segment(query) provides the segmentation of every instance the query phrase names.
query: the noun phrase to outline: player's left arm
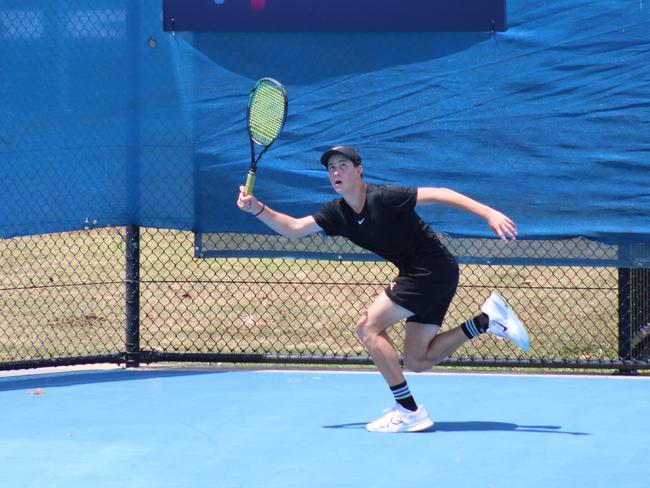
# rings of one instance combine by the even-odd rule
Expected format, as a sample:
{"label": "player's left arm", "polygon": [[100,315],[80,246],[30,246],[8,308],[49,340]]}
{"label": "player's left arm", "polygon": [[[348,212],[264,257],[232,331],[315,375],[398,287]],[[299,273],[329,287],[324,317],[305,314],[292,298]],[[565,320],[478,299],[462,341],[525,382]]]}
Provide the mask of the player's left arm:
{"label": "player's left arm", "polygon": [[508,217],[502,213],[492,208],[453,190],[446,188],[422,187],[417,189],[417,206],[435,203],[447,205],[462,210],[469,212],[483,219],[496,235],[505,241],[516,238],[517,230],[515,223]]}

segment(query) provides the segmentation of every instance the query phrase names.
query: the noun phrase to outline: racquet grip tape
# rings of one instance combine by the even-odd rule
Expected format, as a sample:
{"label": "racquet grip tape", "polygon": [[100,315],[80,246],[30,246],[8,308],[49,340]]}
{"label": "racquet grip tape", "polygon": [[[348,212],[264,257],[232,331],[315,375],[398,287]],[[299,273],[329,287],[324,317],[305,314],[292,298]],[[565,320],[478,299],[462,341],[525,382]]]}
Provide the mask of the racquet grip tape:
{"label": "racquet grip tape", "polygon": [[247,178],[245,186],[245,190],[247,195],[252,195],[256,175],[254,171],[249,171],[247,177]]}

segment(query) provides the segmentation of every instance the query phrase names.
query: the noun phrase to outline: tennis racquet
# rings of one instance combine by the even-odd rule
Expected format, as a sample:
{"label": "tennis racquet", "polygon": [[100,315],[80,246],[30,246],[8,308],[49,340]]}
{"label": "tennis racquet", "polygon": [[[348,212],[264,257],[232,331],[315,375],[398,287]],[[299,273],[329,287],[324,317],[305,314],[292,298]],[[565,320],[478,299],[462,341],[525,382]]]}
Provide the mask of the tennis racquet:
{"label": "tennis racquet", "polygon": [[[251,152],[251,162],[246,181],[245,190],[247,195],[252,195],[258,164],[261,158],[277,138],[283,129],[286,119],[288,107],[288,99],[283,85],[274,79],[268,78],[263,78],[256,83],[250,95],[248,105],[247,118]],[[256,146],[260,146],[262,150],[256,158]]]}

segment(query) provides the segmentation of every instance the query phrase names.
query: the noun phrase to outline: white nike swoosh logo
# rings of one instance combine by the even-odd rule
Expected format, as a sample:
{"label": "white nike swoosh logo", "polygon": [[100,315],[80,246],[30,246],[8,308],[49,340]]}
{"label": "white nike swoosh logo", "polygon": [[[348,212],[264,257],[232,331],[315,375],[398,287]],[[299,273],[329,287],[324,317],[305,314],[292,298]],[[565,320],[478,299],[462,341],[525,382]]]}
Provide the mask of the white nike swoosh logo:
{"label": "white nike swoosh logo", "polygon": [[363,219],[358,220],[358,224],[362,224],[365,220],[365,216]]}

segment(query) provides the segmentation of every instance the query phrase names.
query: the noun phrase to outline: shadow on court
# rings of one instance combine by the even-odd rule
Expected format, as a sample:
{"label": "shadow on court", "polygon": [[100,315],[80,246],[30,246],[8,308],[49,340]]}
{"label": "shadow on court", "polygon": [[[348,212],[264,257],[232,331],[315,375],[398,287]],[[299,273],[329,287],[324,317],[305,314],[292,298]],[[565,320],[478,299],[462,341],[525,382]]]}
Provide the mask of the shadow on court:
{"label": "shadow on court", "polygon": [[118,382],[141,380],[156,378],[182,377],[189,376],[224,373],[224,371],[176,370],[153,371],[131,370],[121,370],[109,372],[99,371],[44,375],[35,375],[27,377],[12,377],[0,378],[0,392],[19,390],[25,390],[33,388],[48,388]]}
{"label": "shadow on court", "polygon": [[[562,434],[577,436],[585,436],[592,435],[588,433],[564,431],[561,426],[543,425],[520,425],[512,423],[485,421],[469,421],[447,422],[436,422],[432,428],[422,432],[423,433],[450,432],[470,432],[493,431],[525,432],[529,433]],[[344,424],[323,426],[323,428],[330,429],[365,429],[366,422],[358,422]]]}

